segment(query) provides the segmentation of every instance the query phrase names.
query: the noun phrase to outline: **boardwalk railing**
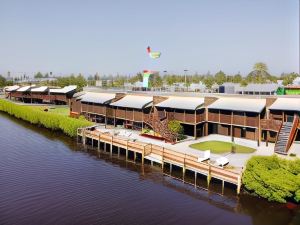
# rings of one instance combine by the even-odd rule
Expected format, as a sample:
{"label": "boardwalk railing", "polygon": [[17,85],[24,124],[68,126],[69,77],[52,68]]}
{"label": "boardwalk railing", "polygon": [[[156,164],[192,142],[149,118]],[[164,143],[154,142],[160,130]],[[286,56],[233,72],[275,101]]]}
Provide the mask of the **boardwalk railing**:
{"label": "boardwalk railing", "polygon": [[241,172],[226,169],[204,162],[198,162],[198,157],[195,155],[187,154],[149,143],[139,142],[141,141],[130,140],[119,136],[115,136],[107,132],[102,132],[95,130],[84,129],[80,128],[77,134],[83,138],[83,142],[85,145],[85,139],[90,138],[98,141],[98,143],[102,142],[110,144],[111,148],[114,146],[126,149],[126,156],[128,150],[138,153],[142,154],[142,163],[144,163],[144,157],[153,154],[161,158],[162,167],[165,162],[166,163],[179,166],[183,168],[184,174],[186,169],[202,174],[207,176],[208,184],[211,178],[215,178],[232,184],[237,185],[237,193],[241,192],[240,191],[241,183]]}

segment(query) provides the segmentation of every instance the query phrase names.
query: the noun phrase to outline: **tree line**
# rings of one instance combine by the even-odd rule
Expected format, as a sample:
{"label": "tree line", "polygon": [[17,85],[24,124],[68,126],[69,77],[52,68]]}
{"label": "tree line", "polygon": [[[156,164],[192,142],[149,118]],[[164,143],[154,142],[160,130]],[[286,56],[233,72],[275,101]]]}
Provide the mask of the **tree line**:
{"label": "tree line", "polygon": [[[149,86],[157,88],[163,87],[165,85],[172,85],[176,83],[186,83],[187,87],[192,83],[198,83],[202,82],[207,88],[211,88],[215,84],[221,85],[226,82],[231,82],[245,86],[250,83],[273,83],[278,81],[276,80],[283,80],[283,85],[290,85],[296,77],[300,75],[296,73],[283,73],[279,76],[272,75],[268,72],[268,68],[265,63],[259,62],[254,65],[252,71],[248,75],[244,76],[240,73],[234,74],[226,74],[221,70],[214,74],[209,73],[201,74],[196,73],[192,75],[166,74],[163,75],[157,74],[150,76],[149,81]],[[59,86],[61,87],[69,85],[77,85],[80,91],[85,85],[95,86],[97,80],[110,80],[109,87],[123,87],[125,83],[135,84],[134,83],[143,81],[143,73],[138,73],[133,76],[119,75],[121,74],[113,75],[100,75],[97,73],[94,75],[89,75],[86,79],[82,73],[77,75],[71,74],[70,76],[58,77],[54,77],[57,79],[49,80],[45,79],[40,81],[40,85],[55,86]],[[33,76],[37,79],[42,78],[48,78],[52,77],[52,74],[38,72]],[[12,81],[6,81],[4,77],[0,75],[0,87],[12,85]]]}

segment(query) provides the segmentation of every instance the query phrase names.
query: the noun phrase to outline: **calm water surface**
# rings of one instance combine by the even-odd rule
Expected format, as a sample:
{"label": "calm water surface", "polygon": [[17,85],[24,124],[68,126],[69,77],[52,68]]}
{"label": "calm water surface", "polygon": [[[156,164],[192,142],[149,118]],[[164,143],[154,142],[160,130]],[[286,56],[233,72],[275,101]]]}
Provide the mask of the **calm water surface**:
{"label": "calm water surface", "polygon": [[[290,209],[285,205],[274,204],[245,195],[235,196],[235,190],[228,187],[221,196],[221,186],[215,183],[210,191],[200,189],[163,175],[158,167],[142,166],[138,163],[127,162],[114,156],[111,159],[107,153],[84,149],[74,141],[60,134],[32,126],[27,123],[12,118],[0,113],[0,225],[57,225],[122,224],[126,225],[161,224],[165,225],[170,224],[200,224],[204,225],[225,224],[238,224],[275,225],[300,224],[300,208]],[[205,179],[199,178],[198,185],[205,185]],[[193,180],[192,174],[188,179]]]}

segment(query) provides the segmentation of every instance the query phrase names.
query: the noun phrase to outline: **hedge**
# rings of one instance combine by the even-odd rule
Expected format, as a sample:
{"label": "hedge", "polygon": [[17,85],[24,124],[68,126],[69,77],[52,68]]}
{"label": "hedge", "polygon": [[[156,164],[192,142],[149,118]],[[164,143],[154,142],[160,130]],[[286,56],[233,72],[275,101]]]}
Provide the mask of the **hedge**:
{"label": "hedge", "polygon": [[40,109],[26,106],[22,105],[18,105],[0,98],[0,110],[9,114],[19,119],[30,122],[32,124],[40,125],[46,128],[53,130],[59,130],[71,137],[75,137],[77,134],[77,129],[83,127],[91,126],[93,123],[88,121],[84,119],[79,119],[73,118],[58,114],[50,112],[41,111]]}
{"label": "hedge", "polygon": [[243,183],[246,189],[256,194],[257,195],[267,199],[270,201],[274,201],[284,203],[288,200],[300,201],[300,159],[292,160],[283,159],[278,157],[276,155],[272,156],[254,156],[248,160],[243,176]]}

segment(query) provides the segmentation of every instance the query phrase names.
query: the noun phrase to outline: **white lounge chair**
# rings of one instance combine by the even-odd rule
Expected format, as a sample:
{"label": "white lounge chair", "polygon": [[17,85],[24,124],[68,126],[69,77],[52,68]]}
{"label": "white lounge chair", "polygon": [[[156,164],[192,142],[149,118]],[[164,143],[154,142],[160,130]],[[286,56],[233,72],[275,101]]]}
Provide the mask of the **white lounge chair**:
{"label": "white lounge chair", "polygon": [[217,159],[216,158],[216,163],[223,168],[223,166],[227,165],[229,162],[229,160],[225,157],[221,157]]}
{"label": "white lounge chair", "polygon": [[204,151],[203,157],[198,158],[197,162],[198,160],[198,162],[202,162],[207,160],[210,159],[210,150],[205,150],[207,151]]}

